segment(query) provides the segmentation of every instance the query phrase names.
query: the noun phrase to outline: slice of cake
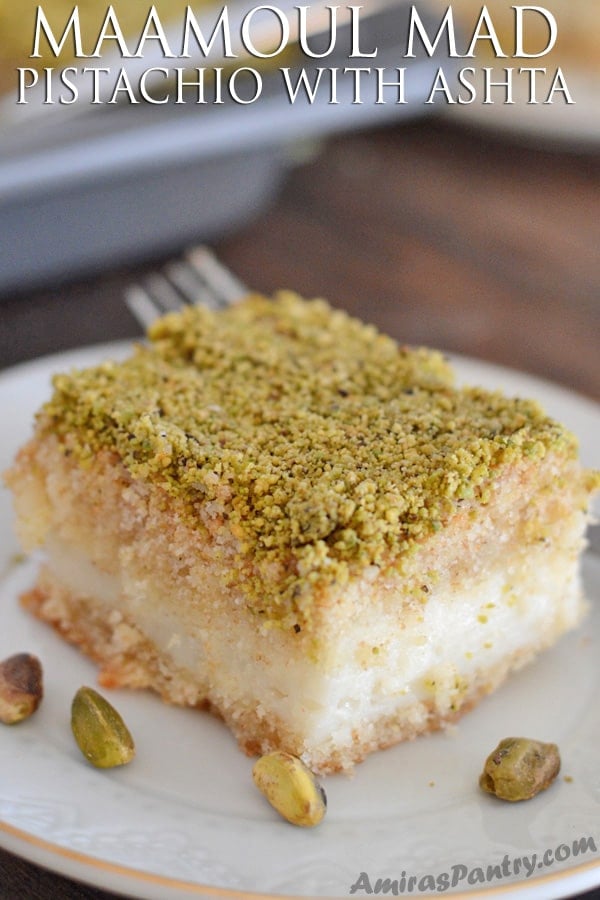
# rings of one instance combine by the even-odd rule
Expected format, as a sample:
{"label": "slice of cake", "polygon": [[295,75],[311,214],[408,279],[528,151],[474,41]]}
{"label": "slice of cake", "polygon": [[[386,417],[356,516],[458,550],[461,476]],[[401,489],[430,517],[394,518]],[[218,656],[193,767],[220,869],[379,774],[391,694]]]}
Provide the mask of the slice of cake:
{"label": "slice of cake", "polygon": [[324,303],[282,293],[270,300],[256,295],[220,313],[194,307],[160,320],[129,359],[55,377],[53,397],[39,412],[34,437],[20,452],[7,479],[15,495],[19,532],[25,548],[44,547],[46,562],[24,604],[100,663],[100,684],[155,688],[168,702],[208,707],[221,715],[248,754],[280,748],[298,755],[317,772],[347,770],[372,751],[439,727],[462,713],[580,620],[583,608],[578,571],[589,497],[598,480],[579,466],[575,438],[532,403],[475,388],[455,389],[449,366],[437,352],[408,349]]}

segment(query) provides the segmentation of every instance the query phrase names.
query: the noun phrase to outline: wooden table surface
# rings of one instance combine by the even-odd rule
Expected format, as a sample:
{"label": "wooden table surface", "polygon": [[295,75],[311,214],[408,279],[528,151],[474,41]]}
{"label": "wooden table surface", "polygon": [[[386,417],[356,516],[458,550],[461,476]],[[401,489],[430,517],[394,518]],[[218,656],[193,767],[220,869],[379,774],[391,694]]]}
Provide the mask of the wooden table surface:
{"label": "wooden table surface", "polygon": [[[543,148],[434,119],[333,139],[316,158],[293,171],[273,204],[248,226],[214,244],[221,258],[250,285],[265,291],[290,286],[307,296],[326,296],[332,303],[376,324],[403,342],[429,344],[537,374],[600,401],[600,155]],[[5,366],[63,348],[139,334],[138,327],[122,304],[123,286],[148,268],[137,266],[59,288],[0,299],[0,365]],[[99,900],[110,895],[49,874],[0,850],[0,898],[82,898]]]}

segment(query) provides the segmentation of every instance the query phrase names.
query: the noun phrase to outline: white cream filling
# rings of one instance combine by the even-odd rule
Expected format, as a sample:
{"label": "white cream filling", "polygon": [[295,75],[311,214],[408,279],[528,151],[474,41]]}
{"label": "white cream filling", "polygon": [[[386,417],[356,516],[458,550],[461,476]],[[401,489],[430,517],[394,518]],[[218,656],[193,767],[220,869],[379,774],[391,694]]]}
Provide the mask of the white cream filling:
{"label": "white cream filling", "polygon": [[[212,700],[222,707],[238,704],[254,706],[261,717],[275,716],[295,732],[306,734],[311,745],[322,743],[337,746],[353,743],[352,730],[423,701],[433,701],[442,712],[458,707],[478,673],[499,666],[503,660],[521,650],[545,646],[580,619],[582,608],[579,582],[574,556],[535,550],[536,559],[524,558],[516,571],[492,570],[468,587],[435,588],[419,614],[405,627],[399,627],[395,616],[378,608],[376,594],[370,614],[357,621],[341,621],[323,659],[318,662],[290,653],[290,645],[273,629],[262,635],[252,630],[242,616],[208,632],[201,604],[171,603],[160,586],[148,580],[138,581],[125,568],[121,577],[105,574],[82,553],[52,537],[45,546],[50,567],[56,577],[76,595],[91,598],[106,609],[107,617],[119,612],[156,646],[158,653],[200,681],[209,681]],[[351,587],[346,602],[365,608],[360,596],[377,589],[367,578]]]}

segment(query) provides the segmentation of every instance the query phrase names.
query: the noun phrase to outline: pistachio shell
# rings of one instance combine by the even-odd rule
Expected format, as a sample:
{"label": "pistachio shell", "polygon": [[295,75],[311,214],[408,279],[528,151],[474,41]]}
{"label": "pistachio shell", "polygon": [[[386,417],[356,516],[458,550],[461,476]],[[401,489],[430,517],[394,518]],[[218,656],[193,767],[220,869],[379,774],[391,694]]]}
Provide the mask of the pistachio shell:
{"label": "pistachio shell", "polygon": [[485,791],[493,794],[501,799],[513,802],[530,799],[550,786],[558,774],[561,763],[557,745],[526,738],[506,738],[500,742],[496,748],[487,758],[479,782],[481,788]]}
{"label": "pistachio shell", "polygon": [[37,657],[27,653],[18,653],[0,662],[0,722],[7,724],[15,724],[29,717],[38,708],[43,696],[43,680],[41,663]]}
{"label": "pistachio shell", "polygon": [[71,726],[76,741],[81,751],[91,764],[99,768],[109,768],[123,765],[131,761],[135,754],[134,742],[128,729],[119,713],[101,694],[89,687],[81,687],[73,698],[71,713]]}
{"label": "pistachio shell", "polygon": [[325,815],[327,803],[324,790],[308,767],[298,758],[291,754],[281,751],[275,751],[261,757],[253,767],[253,778],[256,785],[275,809],[286,819],[293,824],[306,827],[312,827],[320,823]]}

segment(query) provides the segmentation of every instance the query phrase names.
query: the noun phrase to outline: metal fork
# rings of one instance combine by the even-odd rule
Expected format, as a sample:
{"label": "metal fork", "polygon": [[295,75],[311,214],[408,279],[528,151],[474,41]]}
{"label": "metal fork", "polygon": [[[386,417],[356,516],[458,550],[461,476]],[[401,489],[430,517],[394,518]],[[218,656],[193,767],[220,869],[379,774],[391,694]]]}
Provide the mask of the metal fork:
{"label": "metal fork", "polygon": [[249,293],[249,289],[219,261],[213,252],[206,246],[200,245],[188,250],[183,257],[169,262],[162,269],[147,276],[142,283],[132,284],[125,292],[125,302],[136,319],[146,329],[159,317],[171,311],[178,311],[186,305],[204,305],[212,309],[223,309],[240,300]]}

